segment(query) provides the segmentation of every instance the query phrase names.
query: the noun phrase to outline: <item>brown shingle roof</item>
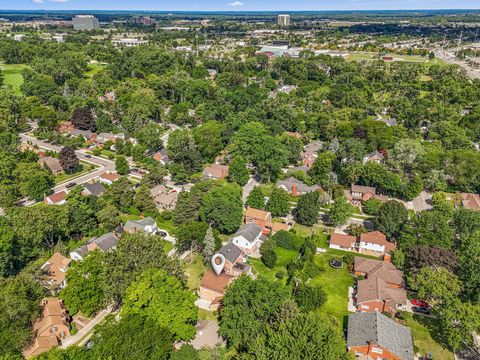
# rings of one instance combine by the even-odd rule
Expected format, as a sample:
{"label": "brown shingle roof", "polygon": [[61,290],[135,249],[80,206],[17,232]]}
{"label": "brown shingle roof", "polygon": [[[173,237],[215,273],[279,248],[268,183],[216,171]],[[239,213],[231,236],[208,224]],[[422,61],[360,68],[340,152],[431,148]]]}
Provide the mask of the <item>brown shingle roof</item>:
{"label": "brown shingle roof", "polygon": [[480,197],[478,194],[468,193],[462,193],[461,195],[463,207],[470,210],[479,210],[480,208]]}
{"label": "brown shingle roof", "polygon": [[351,187],[351,191],[354,192],[365,193],[369,192],[373,194],[375,194],[376,190],[375,187],[371,187],[358,185],[353,185],[352,183]]}
{"label": "brown shingle roof", "polygon": [[353,248],[355,245],[356,241],[356,237],[349,235],[341,234],[337,233],[333,233],[331,236],[330,240],[330,244],[335,245],[337,245],[343,247]]}
{"label": "brown shingle roof", "polygon": [[357,303],[372,301],[376,300],[385,301],[389,307],[395,309],[397,305],[406,305],[406,290],[399,288],[395,288],[389,287],[386,282],[379,278],[369,278],[367,279],[358,281]]}
{"label": "brown shingle roof", "polygon": [[372,232],[362,233],[360,236],[360,241],[368,243],[381,245],[385,246],[385,251],[388,252],[393,251],[396,247],[394,243],[387,241],[386,235],[378,231],[374,231]]}
{"label": "brown shingle roof", "polygon": [[64,191],[60,191],[62,192],[55,193],[47,197],[50,201],[54,204],[64,201],[66,199],[67,193]]}
{"label": "brown shingle roof", "polygon": [[213,270],[209,269],[204,275],[199,286],[207,289],[212,290],[218,293],[224,294],[225,289],[230,283],[234,278],[234,277],[227,274],[223,272],[218,276],[216,274]]}
{"label": "brown shingle roof", "polygon": [[100,177],[106,180],[108,180],[112,182],[117,180],[120,177],[116,174],[110,173],[104,173],[100,175]]}
{"label": "brown shingle roof", "polygon": [[365,273],[367,278],[379,278],[388,283],[393,284],[400,286],[403,286],[404,283],[403,278],[403,272],[397,269],[392,263],[379,260],[375,260],[356,256],[354,264],[354,271],[357,272]]}
{"label": "brown shingle roof", "polygon": [[71,261],[71,260],[57,252],[52,255],[42,267],[47,273],[48,281],[52,281],[56,284],[61,284],[65,280],[66,270]]}
{"label": "brown shingle roof", "polygon": [[263,210],[252,208],[248,208],[245,216],[251,218],[259,220],[267,221],[271,216],[272,215],[268,212]]}
{"label": "brown shingle roof", "polygon": [[204,170],[204,174],[211,177],[219,179],[223,179],[228,176],[229,166],[225,165],[214,164],[207,166]]}

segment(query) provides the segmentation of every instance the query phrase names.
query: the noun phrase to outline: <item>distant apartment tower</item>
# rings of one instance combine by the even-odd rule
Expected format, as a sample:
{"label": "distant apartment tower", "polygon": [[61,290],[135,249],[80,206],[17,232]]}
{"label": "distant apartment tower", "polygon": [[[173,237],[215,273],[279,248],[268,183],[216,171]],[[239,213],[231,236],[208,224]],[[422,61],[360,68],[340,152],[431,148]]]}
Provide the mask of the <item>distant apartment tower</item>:
{"label": "distant apartment tower", "polygon": [[278,15],[278,25],[283,26],[289,26],[290,24],[290,15],[285,14],[282,14]]}
{"label": "distant apartment tower", "polygon": [[89,31],[91,30],[98,29],[99,27],[99,22],[97,18],[92,15],[76,15],[72,20],[73,26],[75,30],[85,30]]}

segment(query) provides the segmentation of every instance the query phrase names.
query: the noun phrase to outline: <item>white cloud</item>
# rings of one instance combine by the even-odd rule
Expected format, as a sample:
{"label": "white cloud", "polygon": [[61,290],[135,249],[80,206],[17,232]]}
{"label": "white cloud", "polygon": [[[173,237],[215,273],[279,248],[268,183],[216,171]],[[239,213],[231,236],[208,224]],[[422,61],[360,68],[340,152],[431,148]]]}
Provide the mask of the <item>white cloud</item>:
{"label": "white cloud", "polygon": [[41,0],[33,0],[33,3],[40,4],[41,4],[45,1]]}
{"label": "white cloud", "polygon": [[49,2],[58,3],[64,3],[70,1],[68,0],[48,0]]}
{"label": "white cloud", "polygon": [[239,1],[235,1],[231,3],[229,3],[230,6],[235,7],[243,6],[244,4],[243,2]]}

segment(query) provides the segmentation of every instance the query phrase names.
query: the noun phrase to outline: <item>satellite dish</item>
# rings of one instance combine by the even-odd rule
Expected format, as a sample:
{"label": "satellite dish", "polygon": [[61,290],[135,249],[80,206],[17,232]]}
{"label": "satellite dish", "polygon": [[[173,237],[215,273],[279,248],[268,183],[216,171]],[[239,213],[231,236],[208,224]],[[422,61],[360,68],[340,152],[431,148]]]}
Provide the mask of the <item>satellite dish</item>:
{"label": "satellite dish", "polygon": [[217,275],[218,276],[220,275],[223,270],[225,266],[226,261],[224,256],[221,254],[216,254],[212,256],[211,262],[213,269]]}

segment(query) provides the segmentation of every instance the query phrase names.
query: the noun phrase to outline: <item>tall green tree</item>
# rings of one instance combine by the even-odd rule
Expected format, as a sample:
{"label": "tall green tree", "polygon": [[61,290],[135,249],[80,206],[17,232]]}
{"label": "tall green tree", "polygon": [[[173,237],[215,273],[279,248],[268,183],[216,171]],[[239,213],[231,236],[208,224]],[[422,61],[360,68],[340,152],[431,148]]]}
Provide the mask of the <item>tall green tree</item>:
{"label": "tall green tree", "polygon": [[392,200],[386,202],[381,206],[375,219],[374,220],[374,225],[376,229],[384,233],[390,238],[395,238],[399,233],[401,229],[403,224],[408,220],[408,213],[404,205],[396,201]]}
{"label": "tall green tree", "polygon": [[247,198],[246,202],[246,206],[258,209],[264,209],[265,205],[265,198],[262,190],[260,186],[255,186],[250,193]]}
{"label": "tall green tree", "polygon": [[130,172],[130,168],[127,160],[125,156],[123,155],[117,155],[115,162],[115,168],[118,174],[121,175],[126,175]]}
{"label": "tall green tree", "polygon": [[320,208],[319,193],[315,191],[309,193],[303,194],[299,199],[297,205],[295,216],[298,222],[304,225],[311,226],[318,222]]}
{"label": "tall green tree", "polygon": [[353,212],[353,206],[347,201],[345,197],[341,197],[336,199],[329,211],[328,218],[330,223],[335,226],[342,225],[346,224],[347,221],[351,216]]}
{"label": "tall green tree", "polygon": [[290,211],[290,197],[287,192],[282,189],[276,187],[272,192],[267,202],[266,207],[267,211],[271,212],[272,216],[278,217],[279,216],[286,216]]}
{"label": "tall green tree", "polygon": [[148,269],[141,274],[127,289],[122,310],[123,315],[131,315],[144,316],[153,320],[160,326],[164,327],[170,331],[177,340],[188,340],[193,338],[195,334],[195,328],[194,326],[198,316],[195,304],[196,296],[184,288],[181,282],[174,277],[167,274],[164,270],[154,269]]}
{"label": "tall green tree", "polygon": [[246,163],[245,159],[241,156],[237,156],[233,159],[229,168],[228,177],[228,181],[235,182],[241,186],[246,185],[249,179],[249,175],[250,175],[249,171],[246,167]]}

